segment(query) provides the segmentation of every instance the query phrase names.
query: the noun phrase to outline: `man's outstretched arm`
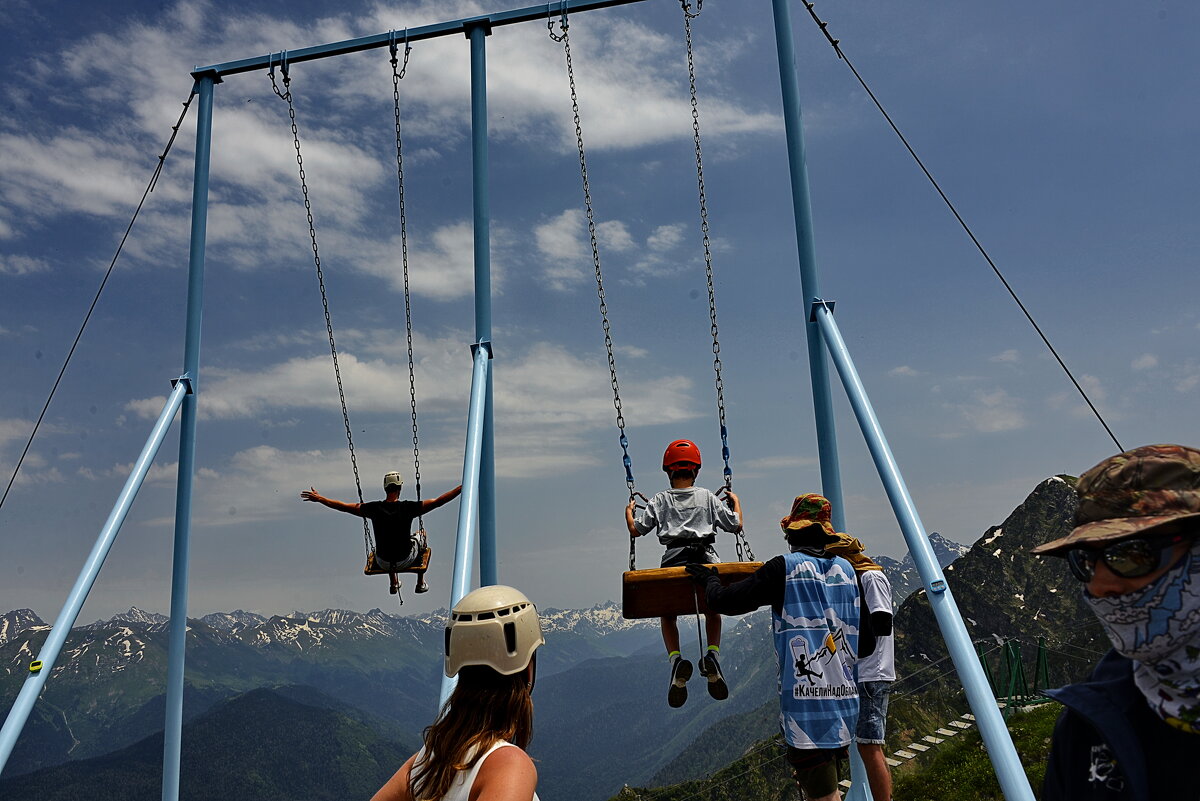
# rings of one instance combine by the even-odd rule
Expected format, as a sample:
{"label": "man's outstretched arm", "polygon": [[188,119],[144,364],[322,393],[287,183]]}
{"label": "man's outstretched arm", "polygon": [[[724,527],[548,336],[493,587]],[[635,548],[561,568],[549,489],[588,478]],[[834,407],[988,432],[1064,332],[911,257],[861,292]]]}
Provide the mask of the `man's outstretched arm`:
{"label": "man's outstretched arm", "polygon": [[361,504],[357,503],[348,503],[333,499],[324,497],[311,486],[309,490],[300,492],[300,496],[303,501],[313,502],[318,503],[335,510],[361,516]]}
{"label": "man's outstretched arm", "polygon": [[461,494],[462,486],[460,485],[433,499],[427,499],[422,501],[422,512],[427,512],[439,508],[457,497]]}
{"label": "man's outstretched arm", "polygon": [[727,615],[739,615],[747,613],[763,606],[771,606],[777,613],[782,605],[784,581],[784,561],[782,556],[776,556],[746,578],[726,586],[722,585],[715,569],[708,565],[688,565],[687,570],[694,580],[703,582],[706,603],[711,611]]}

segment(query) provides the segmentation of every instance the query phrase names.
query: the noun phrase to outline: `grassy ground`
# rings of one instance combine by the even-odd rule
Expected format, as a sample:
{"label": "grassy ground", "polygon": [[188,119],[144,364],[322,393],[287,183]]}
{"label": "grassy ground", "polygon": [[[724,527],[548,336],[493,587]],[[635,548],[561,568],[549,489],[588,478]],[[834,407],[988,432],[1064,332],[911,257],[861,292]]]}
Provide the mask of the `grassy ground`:
{"label": "grassy ground", "polygon": [[[982,742],[978,728],[973,729],[894,770],[894,798],[916,800],[953,798],[957,801],[1003,801],[1003,796]],[[1054,703],[1045,703],[1025,713],[1013,713],[1008,722],[1013,741],[1035,794],[1039,798],[1054,723],[1061,707]]]}

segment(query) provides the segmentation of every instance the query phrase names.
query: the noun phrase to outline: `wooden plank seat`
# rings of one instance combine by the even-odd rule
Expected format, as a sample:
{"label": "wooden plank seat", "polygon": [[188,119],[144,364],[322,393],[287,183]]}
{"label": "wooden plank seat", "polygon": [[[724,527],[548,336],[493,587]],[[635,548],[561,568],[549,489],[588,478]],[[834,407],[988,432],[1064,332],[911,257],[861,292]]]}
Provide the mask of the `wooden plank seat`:
{"label": "wooden plank seat", "polygon": [[[622,606],[624,619],[639,619],[694,614],[698,604],[700,613],[708,612],[707,605],[699,586],[690,579],[683,566],[626,571],[622,575]],[[745,578],[762,566],[763,562],[724,562],[708,565],[717,569],[722,584],[726,585]]]}
{"label": "wooden plank seat", "polygon": [[[427,547],[423,551],[421,559],[417,562],[405,568],[400,569],[394,572],[401,573],[414,573],[412,574],[424,573],[428,569],[431,556],[431,548]],[[365,575],[374,575],[387,574],[391,571],[381,569],[375,561],[375,551],[372,550],[369,554],[363,571]]]}

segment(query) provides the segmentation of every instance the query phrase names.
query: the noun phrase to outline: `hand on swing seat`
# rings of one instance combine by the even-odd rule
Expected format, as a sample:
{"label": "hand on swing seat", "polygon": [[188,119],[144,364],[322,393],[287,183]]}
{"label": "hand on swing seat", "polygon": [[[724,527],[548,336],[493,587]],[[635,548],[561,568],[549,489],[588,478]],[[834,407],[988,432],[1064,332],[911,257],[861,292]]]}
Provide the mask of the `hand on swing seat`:
{"label": "hand on swing seat", "polygon": [[686,564],[685,570],[691,580],[696,583],[702,585],[706,585],[710,577],[716,576],[720,575],[717,569],[708,565],[696,564]]}

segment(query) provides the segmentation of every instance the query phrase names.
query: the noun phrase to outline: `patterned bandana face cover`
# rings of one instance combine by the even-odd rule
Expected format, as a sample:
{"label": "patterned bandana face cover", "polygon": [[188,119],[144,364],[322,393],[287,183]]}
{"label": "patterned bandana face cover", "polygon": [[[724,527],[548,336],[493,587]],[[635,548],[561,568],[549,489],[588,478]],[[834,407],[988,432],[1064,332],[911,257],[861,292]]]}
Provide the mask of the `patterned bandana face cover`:
{"label": "patterned bandana face cover", "polygon": [[1093,597],[1084,589],[1084,600],[1100,620],[1115,650],[1134,662],[1134,681],[1153,709],[1168,725],[1200,735],[1200,540],[1173,567],[1148,586],[1131,593],[1109,598]]}

